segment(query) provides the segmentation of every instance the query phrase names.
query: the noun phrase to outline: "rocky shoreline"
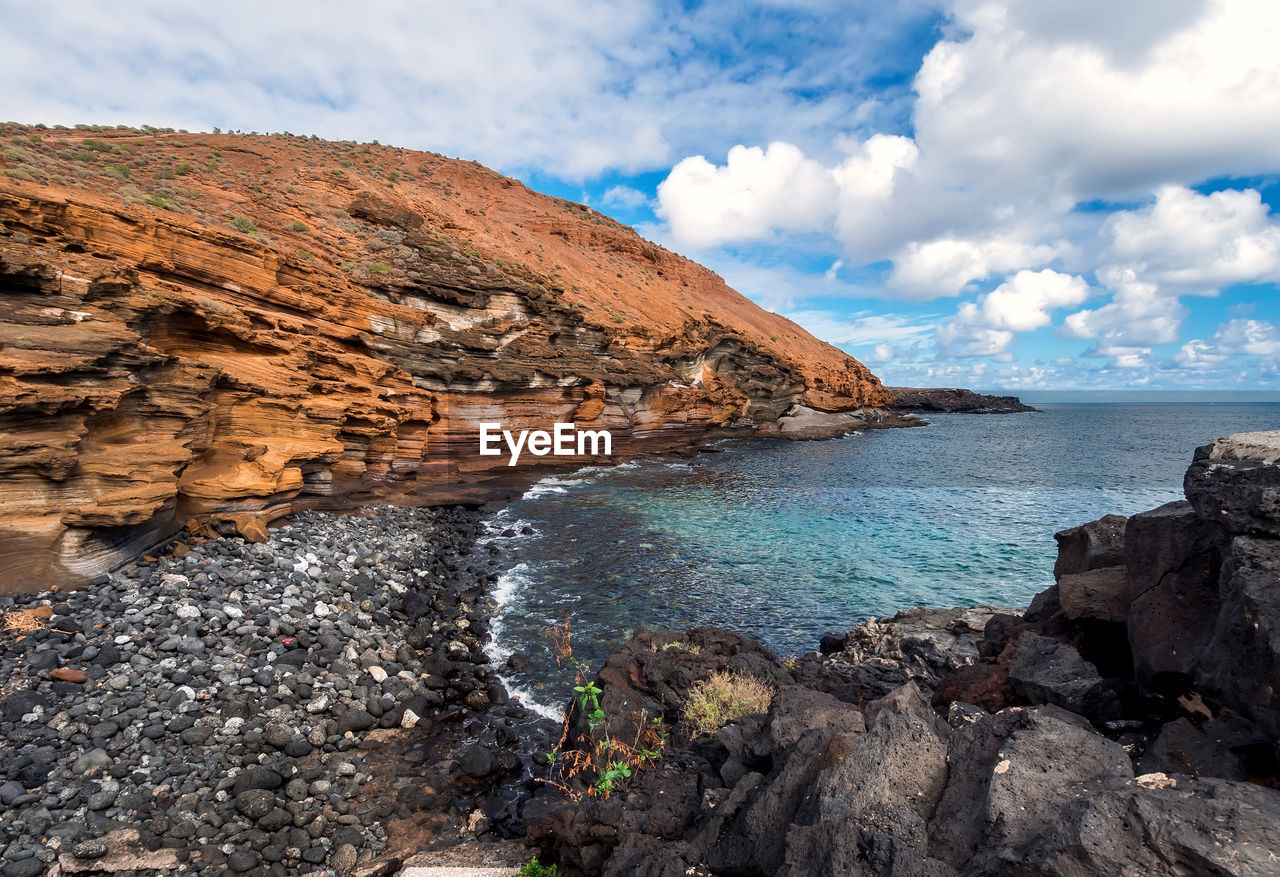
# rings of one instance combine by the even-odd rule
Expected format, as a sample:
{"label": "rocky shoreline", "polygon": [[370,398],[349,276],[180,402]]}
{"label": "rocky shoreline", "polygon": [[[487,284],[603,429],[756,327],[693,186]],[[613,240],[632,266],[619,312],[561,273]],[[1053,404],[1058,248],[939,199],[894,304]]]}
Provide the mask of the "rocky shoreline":
{"label": "rocky shoreline", "polygon": [[[115,572],[91,589],[1,597],[0,672],[0,876],[62,873],[423,874],[415,865],[481,864],[502,875],[535,854],[567,875],[908,875],[1273,874],[1280,847],[1280,515],[1280,433],[1234,436],[1199,450],[1186,478],[1187,500],[1129,518],[1111,516],[1058,534],[1057,582],[1023,611],[990,607],[907,610],[822,639],[819,652],[786,661],[729,630],[640,631],[594,677],[598,703],[577,697],[561,730],[509,697],[484,650],[502,539],[517,536],[470,508],[376,508],[357,515],[300,512],[258,545],[235,539],[189,540]],[[696,733],[685,709],[700,686],[723,673],[755,679],[769,694],[761,707]],[[635,741],[636,769],[602,784],[604,763],[575,770],[602,741]]]}
{"label": "rocky shoreline", "polygon": [[[463,508],[411,509],[383,507],[347,517],[306,511],[271,532],[269,542],[251,545],[238,539],[192,540],[117,571],[91,589],[0,597],[0,680],[0,875],[24,877],[50,872],[241,873],[393,873],[399,854],[456,834],[459,825],[502,833],[501,819],[472,815],[497,786],[529,773],[532,757],[515,753],[518,738],[548,748],[548,724],[509,699],[483,651],[496,550],[478,511]],[[499,758],[485,744],[505,743]]]}
{"label": "rocky shoreline", "polygon": [[[604,739],[629,741],[646,721],[663,724],[670,738],[661,758],[640,767],[624,786],[600,794],[599,771],[564,775],[523,807],[528,842],[571,875],[779,875],[1100,875],[1109,874],[1274,875],[1280,858],[1280,515],[1280,432],[1232,436],[1198,450],[1185,482],[1187,499],[1128,519],[1114,515],[1058,534],[1057,584],[1037,596],[1026,612],[990,607],[902,612],[823,639],[821,653],[785,662],[738,633],[704,628],[681,633],[642,630],[611,657],[597,678],[599,718],[581,700],[571,707],[567,749],[583,752]],[[742,710],[710,733],[695,733],[688,706],[712,680],[748,678],[772,693],[764,710]]]}

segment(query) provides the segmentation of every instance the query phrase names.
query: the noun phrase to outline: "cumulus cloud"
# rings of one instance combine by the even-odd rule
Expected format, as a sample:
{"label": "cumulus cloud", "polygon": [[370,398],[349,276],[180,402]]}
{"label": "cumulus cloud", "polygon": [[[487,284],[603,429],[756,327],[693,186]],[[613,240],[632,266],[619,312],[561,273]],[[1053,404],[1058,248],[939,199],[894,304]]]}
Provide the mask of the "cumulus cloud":
{"label": "cumulus cloud", "polygon": [[1002,356],[1008,353],[1017,333],[1029,332],[1050,325],[1052,310],[1080,305],[1090,296],[1090,288],[1083,278],[1046,269],[1038,272],[1027,270],[1020,271],[976,302],[967,302],[958,307],[957,314],[937,329],[937,342],[941,351],[952,356]]}
{"label": "cumulus cloud", "polygon": [[1129,265],[1151,282],[1191,292],[1216,292],[1220,287],[1236,283],[1280,280],[1280,225],[1273,223],[1258,190],[1223,190],[1204,195],[1182,186],[1168,185],[1159,188],[1154,205],[1140,210],[1118,212],[1108,220],[1106,229],[1112,240],[1108,255],[1118,263]]}
{"label": "cumulus cloud", "polygon": [[1235,357],[1259,357],[1274,361],[1280,359],[1280,328],[1270,321],[1236,318],[1220,325],[1209,340],[1193,339],[1184,344],[1174,358],[1178,364],[1188,368],[1199,369],[1215,368]]}
{"label": "cumulus cloud", "polygon": [[904,298],[918,300],[957,295],[971,282],[981,280],[1026,266],[1040,266],[1052,261],[1067,249],[1065,244],[1035,244],[1009,237],[994,236],[981,240],[964,239],[949,237],[907,244],[894,258],[894,268],[888,282],[888,287]]}
{"label": "cumulus cloud", "polygon": [[[1141,276],[1147,282],[1216,285],[1273,272],[1275,246],[1269,232],[1241,237],[1232,228],[1258,227],[1260,203],[1236,194],[1197,205],[1195,192],[1164,184],[1279,169],[1280,116],[1271,110],[1280,91],[1280,5],[1233,3],[1222,0],[1136,0],[1120,8],[1101,0],[1047,0],[955,0],[952,30],[928,52],[914,80],[913,138],[880,134],[845,143],[846,157],[827,164],[829,194],[817,196],[821,176],[804,150],[769,147],[787,158],[773,185],[711,186],[705,180],[732,178],[732,160],[719,167],[700,157],[696,175],[679,166],[658,195],[677,239],[700,245],[764,238],[780,231],[826,229],[858,263],[891,260],[894,267],[885,291],[894,297],[918,300],[961,293],[967,284],[1079,256],[1069,236],[1090,228],[1074,210],[1081,201],[1138,197],[1162,187],[1154,210],[1131,220],[1140,226],[1175,222],[1200,209],[1239,247],[1230,252],[1205,239],[1180,252],[1195,256],[1198,265],[1155,277],[1156,261]],[[1120,221],[1113,230],[1117,252],[1087,268],[1121,263],[1133,230]],[[774,210],[792,168],[806,168],[787,211]],[[694,200],[702,223],[675,222]]]}
{"label": "cumulus cloud", "polygon": [[763,238],[777,231],[809,231],[821,228],[835,208],[830,175],[818,162],[806,158],[798,147],[777,141],[766,148],[737,146],[729,151],[725,166],[716,166],[700,155],[681,160],[658,187],[658,214],[667,221],[678,240],[697,249],[726,242]]}
{"label": "cumulus cloud", "polygon": [[915,122],[922,153],[952,179],[985,179],[993,188],[1014,185],[1077,200],[1145,191],[1168,180],[1190,180],[1252,172],[1275,164],[1280,115],[1266,110],[1280,89],[1280,58],[1273,49],[1280,38],[1280,5],[1268,3],[1137,0],[1120,4],[1089,0],[1100,11],[1091,16],[1077,0],[961,0],[955,11],[960,35],[940,41],[927,55],[916,78]]}
{"label": "cumulus cloud", "polygon": [[[1179,299],[1184,295],[1216,295],[1223,286],[1240,282],[1264,282],[1280,280],[1280,226],[1273,222],[1257,190],[1225,190],[1205,195],[1180,186],[1161,186],[1152,205],[1138,210],[1117,212],[1107,221],[1103,234],[1111,239],[1104,256],[1111,261],[1096,272],[1099,280],[1114,292],[1112,300],[1101,307],[1072,314],[1065,320],[1064,335],[1096,341],[1092,356],[1131,356],[1133,352],[1176,342],[1187,311]],[[1200,367],[1211,364],[1217,354],[1197,342],[1183,347],[1178,363]]]}

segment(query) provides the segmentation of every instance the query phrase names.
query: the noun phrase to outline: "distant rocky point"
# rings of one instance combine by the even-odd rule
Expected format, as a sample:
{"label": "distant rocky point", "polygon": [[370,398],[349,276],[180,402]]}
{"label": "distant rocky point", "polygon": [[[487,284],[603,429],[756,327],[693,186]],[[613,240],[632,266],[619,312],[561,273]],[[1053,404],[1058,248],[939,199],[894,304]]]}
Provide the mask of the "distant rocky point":
{"label": "distant rocky point", "polygon": [[895,399],[889,406],[890,411],[902,413],[953,413],[986,414],[1034,412],[1038,410],[1021,402],[1016,396],[999,396],[980,394],[967,389],[951,388],[927,388],[887,387],[888,392],[894,393]]}

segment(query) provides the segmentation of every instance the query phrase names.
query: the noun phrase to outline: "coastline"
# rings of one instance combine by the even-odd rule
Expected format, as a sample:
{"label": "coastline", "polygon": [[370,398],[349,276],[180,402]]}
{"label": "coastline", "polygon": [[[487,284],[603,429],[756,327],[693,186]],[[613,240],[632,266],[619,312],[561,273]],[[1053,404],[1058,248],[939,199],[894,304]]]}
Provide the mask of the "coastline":
{"label": "coastline", "polygon": [[[585,704],[571,704],[568,747],[554,784],[526,806],[527,842],[572,874],[937,875],[1028,873],[1063,875],[1138,873],[1266,875],[1280,854],[1280,706],[1273,683],[1280,661],[1280,615],[1274,597],[1280,561],[1280,520],[1267,497],[1280,477],[1280,432],[1239,434],[1198,449],[1185,478],[1186,499],[1126,518],[1114,515],[1058,533],[1057,583],[1037,596],[1025,611],[984,606],[949,610],[909,609],[822,639],[820,653],[785,661],[737,632],[707,628],[678,631],[639,630],[595,676],[600,719],[589,719]],[[659,761],[637,760],[624,788],[599,790],[604,767],[577,771],[573,753],[589,752],[602,740],[632,740],[650,720],[669,729]],[[691,705],[748,679],[769,696],[738,707],[727,692],[709,729],[696,725]]]}

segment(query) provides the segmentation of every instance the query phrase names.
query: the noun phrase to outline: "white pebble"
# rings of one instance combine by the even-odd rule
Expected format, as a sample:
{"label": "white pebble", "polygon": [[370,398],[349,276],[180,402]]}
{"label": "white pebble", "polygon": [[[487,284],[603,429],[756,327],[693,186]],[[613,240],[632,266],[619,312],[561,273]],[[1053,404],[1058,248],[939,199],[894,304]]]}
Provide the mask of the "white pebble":
{"label": "white pebble", "polygon": [[369,674],[375,682],[380,683],[384,682],[389,676],[381,666],[372,666],[367,669]]}
{"label": "white pebble", "polygon": [[412,728],[419,722],[420,718],[412,709],[406,709],[403,714],[401,721],[401,727],[407,729]]}

